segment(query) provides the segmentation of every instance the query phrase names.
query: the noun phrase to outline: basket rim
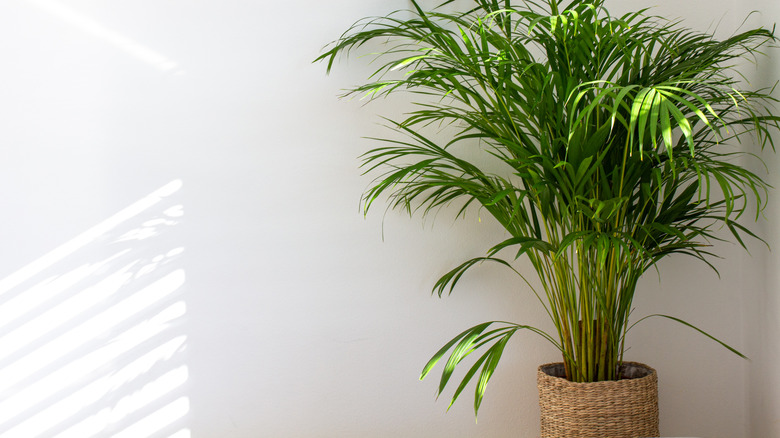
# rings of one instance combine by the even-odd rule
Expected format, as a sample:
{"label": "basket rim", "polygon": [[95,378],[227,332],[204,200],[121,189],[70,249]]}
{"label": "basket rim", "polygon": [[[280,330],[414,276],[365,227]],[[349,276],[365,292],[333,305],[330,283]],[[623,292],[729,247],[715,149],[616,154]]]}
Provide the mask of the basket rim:
{"label": "basket rim", "polygon": [[537,369],[537,374],[539,379],[558,382],[576,386],[580,385],[584,386],[603,385],[614,385],[621,382],[626,383],[630,382],[639,383],[644,381],[657,379],[657,371],[653,368],[643,363],[630,361],[623,361],[620,366],[629,365],[646,370],[647,371],[647,375],[640,377],[624,379],[589,382],[574,382],[562,377],[549,374],[545,371],[545,368],[550,368],[559,366],[563,366],[563,362],[553,362],[540,365]]}

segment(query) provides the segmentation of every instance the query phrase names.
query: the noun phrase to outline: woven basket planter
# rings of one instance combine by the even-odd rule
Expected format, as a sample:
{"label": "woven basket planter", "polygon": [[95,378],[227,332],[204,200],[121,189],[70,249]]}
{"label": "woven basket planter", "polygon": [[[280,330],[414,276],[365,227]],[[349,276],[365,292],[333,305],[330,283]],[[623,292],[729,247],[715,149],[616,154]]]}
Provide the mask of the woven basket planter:
{"label": "woven basket planter", "polygon": [[642,364],[631,362],[624,362],[621,368],[623,380],[586,383],[569,382],[566,378],[563,363],[548,364],[540,366],[537,373],[541,413],[541,438],[630,438],[659,436],[657,375],[654,369]]}

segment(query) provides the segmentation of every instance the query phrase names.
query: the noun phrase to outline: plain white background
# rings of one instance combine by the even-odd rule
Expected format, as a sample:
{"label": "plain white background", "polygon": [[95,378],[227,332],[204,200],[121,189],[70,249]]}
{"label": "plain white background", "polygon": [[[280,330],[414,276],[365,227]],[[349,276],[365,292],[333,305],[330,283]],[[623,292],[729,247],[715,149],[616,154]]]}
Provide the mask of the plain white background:
{"label": "plain white background", "polygon": [[[120,322],[76,339],[73,350],[36,362],[41,365],[3,387],[2,397],[24,408],[0,418],[0,435],[25,438],[22,427],[38,427],[42,436],[190,436],[198,438],[314,437],[533,437],[538,434],[535,375],[537,365],[559,359],[553,348],[531,334],[516,335],[492,381],[476,424],[468,394],[446,414],[447,399],[435,400],[436,379],[416,380],[424,363],[443,343],[467,327],[487,320],[507,320],[551,328],[530,292],[506,271],[488,265],[470,272],[453,295],[440,300],[429,293],[434,280],[460,261],[479,255],[504,237],[500,228],[474,211],[456,222],[446,212],[425,221],[378,208],[365,219],[358,209],[359,197],[370,180],[359,173],[357,156],[373,144],[362,138],[383,134],[376,114],[391,115],[404,110],[402,98],[368,104],[336,99],[341,90],[362,80],[371,71],[362,59],[341,60],[329,78],[314,58],[357,19],[410,7],[409,1],[182,1],[10,0],[0,4],[0,135],[3,153],[0,162],[0,279],[0,307],[31,299],[0,324],[0,343],[31,326],[44,327],[57,315],[61,320],[0,358],[0,373],[54,344],[127,296],[154,290],[162,299],[149,301],[148,310],[119,317],[128,326],[153,327],[156,333],[128,346],[90,372],[37,397],[31,395],[37,382],[128,338]],[[650,364],[659,371],[662,435],[719,438],[780,436],[780,349],[778,257],[759,244],[751,244],[750,256],[733,244],[716,244],[720,277],[693,259],[669,259],[640,283],[635,315],[665,313],[684,318],[744,351],[752,359],[745,362],[689,329],[660,320],[648,320],[631,332],[629,358]],[[770,26],[780,19],[780,7],[774,1],[631,1],[606,3],[615,12],[656,5],[655,12],[725,36],[734,31],[751,10],[762,10],[747,23]],[[126,268],[115,294],[76,310],[46,303],[63,303]],[[779,52],[744,70],[755,86],[770,85],[780,76]],[[777,248],[780,200],[774,191],[765,215],[754,228]],[[57,416],[55,406],[70,397],[84,397],[79,409]],[[41,288],[75,273],[81,266],[95,269],[61,288]],[[184,343],[140,367],[143,357],[178,339]],[[51,290],[54,301],[35,301],[37,290]],[[778,158],[766,154],[774,185]],[[115,216],[140,200],[153,205]],[[185,311],[156,319],[168,305]],[[88,240],[73,240],[104,224]],[[162,419],[152,415],[164,408],[173,414]],[[45,257],[70,242],[70,249]],[[117,377],[132,368],[133,378]],[[169,278],[184,279],[165,288]]]}

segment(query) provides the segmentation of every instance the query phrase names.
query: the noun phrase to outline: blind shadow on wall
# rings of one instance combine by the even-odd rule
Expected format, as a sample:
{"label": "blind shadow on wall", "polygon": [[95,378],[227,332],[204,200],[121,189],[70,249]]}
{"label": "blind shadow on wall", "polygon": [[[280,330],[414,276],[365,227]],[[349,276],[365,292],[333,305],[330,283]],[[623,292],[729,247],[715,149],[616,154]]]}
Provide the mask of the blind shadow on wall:
{"label": "blind shadow on wall", "polygon": [[183,210],[180,200],[181,180],[174,180],[0,281],[0,437],[113,437],[117,438],[160,437],[188,438],[189,401],[187,391],[185,275],[181,229]]}

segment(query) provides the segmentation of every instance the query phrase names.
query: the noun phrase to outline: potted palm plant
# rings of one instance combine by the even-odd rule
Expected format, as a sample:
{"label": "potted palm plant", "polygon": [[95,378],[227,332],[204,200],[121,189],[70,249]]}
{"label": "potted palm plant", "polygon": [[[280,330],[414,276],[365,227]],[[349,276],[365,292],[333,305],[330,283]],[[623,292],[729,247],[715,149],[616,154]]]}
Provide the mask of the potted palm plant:
{"label": "potted palm plant", "polygon": [[[438,393],[446,387],[457,365],[467,357],[475,357],[451,396],[454,403],[470,381],[476,378],[474,408],[477,413],[487,385],[510,338],[521,329],[536,332],[561,352],[563,362],[539,367],[543,436],[654,436],[658,434],[656,377],[652,368],[623,360],[638,279],[667,255],[688,255],[711,265],[711,242],[729,236],[744,247],[744,236],[757,237],[736,220],[751,207],[762,210],[768,185],[742,162],[744,139],[767,148],[780,119],[772,113],[772,90],[742,90],[735,67],[740,59],[775,44],[772,30],[753,28],[722,40],[641,11],[618,16],[610,15],[602,0],[528,0],[515,5],[509,0],[477,0],[466,12],[451,12],[448,1],[428,11],[412,0],[413,10],[359,21],[321,54],[329,72],[338,56],[370,43],[379,66],[367,82],[346,92],[376,98],[407,91],[419,98],[401,120],[391,121],[390,127],[404,136],[389,136],[362,157],[365,171],[379,174],[362,198],[365,213],[382,197],[391,207],[424,214],[446,206],[459,216],[476,204],[506,229],[507,239],[494,244],[483,257],[467,260],[441,277],[433,288],[439,296],[450,292],[467,270],[484,262],[496,262],[514,270],[513,263],[522,257],[533,266],[539,278],[521,284],[532,289],[555,326],[554,334],[521,323],[487,322],[468,329],[447,343],[423,368],[422,378],[446,357]],[[643,387],[636,399],[648,405],[636,411],[609,414],[618,424],[612,430],[588,429],[589,416],[604,418],[605,394],[586,396],[575,391],[602,386],[611,391],[621,382]],[[654,314],[692,327],[737,354],[741,353],[701,330],[673,316]],[[566,404],[589,399],[596,413],[587,406],[546,406],[562,402]],[[449,128],[448,135],[428,134],[430,126]]]}

